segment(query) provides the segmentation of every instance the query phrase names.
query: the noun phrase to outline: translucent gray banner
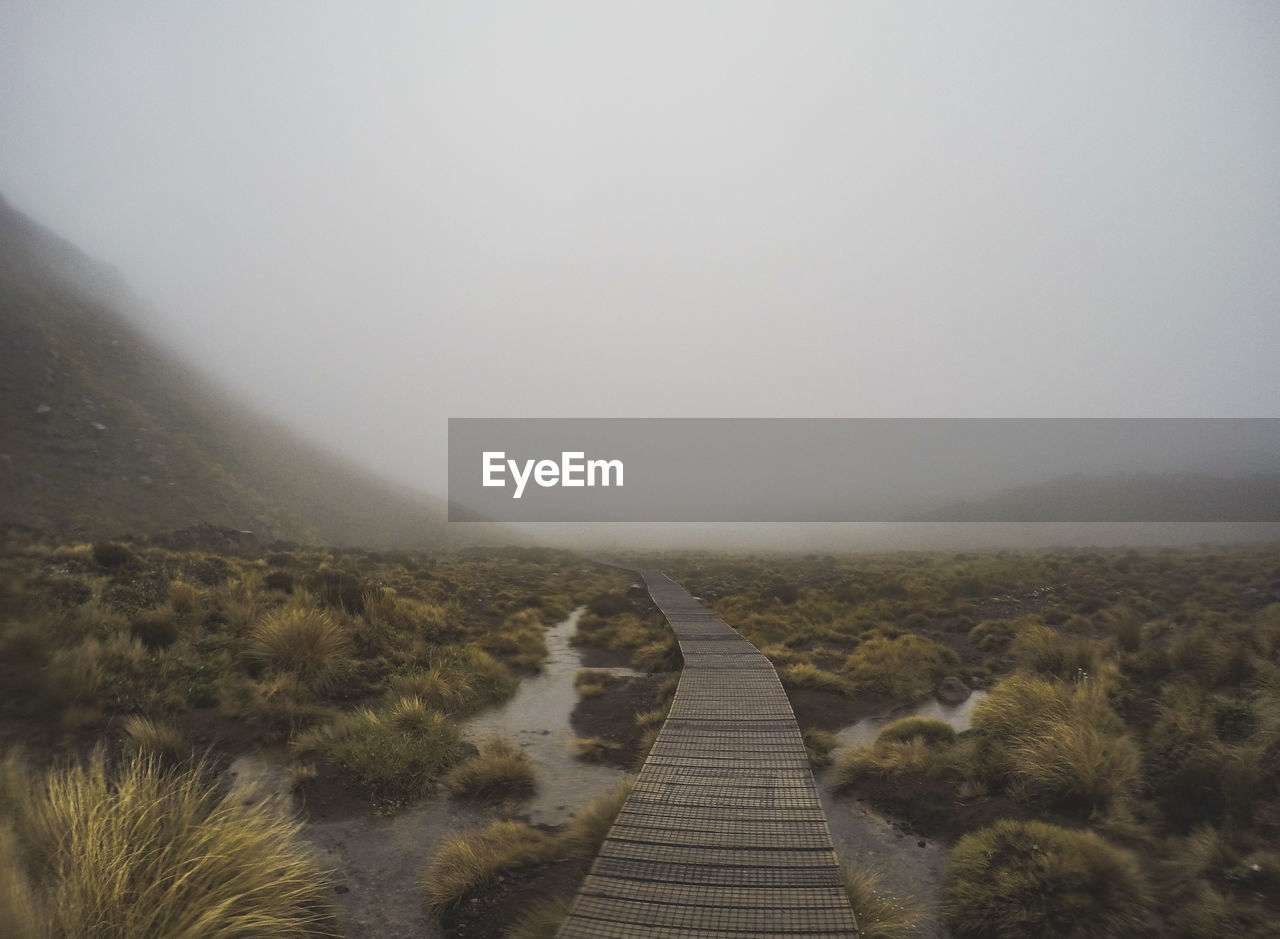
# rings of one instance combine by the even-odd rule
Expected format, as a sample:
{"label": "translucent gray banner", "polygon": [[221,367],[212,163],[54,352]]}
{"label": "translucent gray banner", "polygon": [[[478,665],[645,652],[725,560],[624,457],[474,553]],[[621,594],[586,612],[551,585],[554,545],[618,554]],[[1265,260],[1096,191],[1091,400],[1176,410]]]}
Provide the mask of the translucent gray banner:
{"label": "translucent gray banner", "polygon": [[1280,419],[449,419],[449,517],[451,521],[648,522],[1077,522],[1280,522]]}

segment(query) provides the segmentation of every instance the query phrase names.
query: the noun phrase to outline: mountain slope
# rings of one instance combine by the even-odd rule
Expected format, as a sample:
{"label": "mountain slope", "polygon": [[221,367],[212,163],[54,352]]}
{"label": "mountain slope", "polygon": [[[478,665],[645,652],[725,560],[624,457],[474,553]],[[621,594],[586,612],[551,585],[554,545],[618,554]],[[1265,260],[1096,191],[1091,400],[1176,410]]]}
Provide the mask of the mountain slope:
{"label": "mountain slope", "polygon": [[123,533],[153,533],[204,523],[254,531],[259,537],[339,544],[424,546],[466,540],[457,526],[447,529],[445,503],[377,480],[270,421],[250,413],[130,324],[124,314],[132,301],[119,277],[0,200],[0,519],[71,536],[107,537]]}

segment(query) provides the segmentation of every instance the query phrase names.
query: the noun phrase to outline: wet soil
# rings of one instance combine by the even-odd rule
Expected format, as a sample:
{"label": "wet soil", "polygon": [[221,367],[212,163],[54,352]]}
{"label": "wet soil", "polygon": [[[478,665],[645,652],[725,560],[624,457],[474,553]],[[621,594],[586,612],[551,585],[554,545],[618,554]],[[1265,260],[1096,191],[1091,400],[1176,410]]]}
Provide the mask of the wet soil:
{"label": "wet soil", "polygon": [[569,719],[573,730],[578,736],[599,738],[609,745],[605,762],[623,769],[636,770],[646,754],[642,748],[643,733],[636,724],[636,715],[656,708],[656,699],[660,686],[671,677],[671,673],[657,673],[640,676],[624,677],[608,686],[604,692],[596,697],[579,699]]}
{"label": "wet soil", "polygon": [[450,909],[440,919],[446,938],[465,937],[469,939],[502,939],[515,924],[537,906],[553,898],[574,896],[588,871],[592,859],[574,857],[511,872],[496,885]]}
{"label": "wet soil", "polygon": [[883,695],[865,694],[852,696],[806,688],[787,688],[787,694],[798,724],[804,730],[815,729],[834,732],[846,727],[861,719],[886,713],[899,703]]}

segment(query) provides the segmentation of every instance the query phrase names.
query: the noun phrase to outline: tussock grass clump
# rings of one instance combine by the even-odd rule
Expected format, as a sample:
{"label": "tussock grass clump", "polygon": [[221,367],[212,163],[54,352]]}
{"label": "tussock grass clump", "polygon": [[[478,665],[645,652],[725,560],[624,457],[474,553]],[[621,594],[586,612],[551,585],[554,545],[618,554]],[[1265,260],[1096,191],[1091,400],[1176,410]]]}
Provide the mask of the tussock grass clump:
{"label": "tussock grass clump", "polygon": [[493,738],[482,745],[477,755],[466,760],[452,769],[444,780],[453,797],[490,802],[524,798],[533,794],[537,784],[537,774],[534,765],[520,748],[502,738]]}
{"label": "tussock grass clump", "polygon": [[600,696],[610,687],[614,685],[619,681],[618,677],[608,672],[591,669],[582,669],[575,676],[574,685],[580,696],[584,698],[591,698]]}
{"label": "tussock grass clump", "polygon": [[270,670],[291,673],[310,687],[320,689],[330,683],[339,665],[350,655],[351,643],[345,627],[329,612],[296,605],[275,611],[264,618],[249,636],[249,652]]}
{"label": "tussock grass clump", "polygon": [[1019,634],[1025,630],[1043,626],[1042,617],[1033,615],[1008,619],[986,620],[973,627],[968,634],[968,639],[982,650],[992,652],[1004,652]]}
{"label": "tussock grass clump", "polygon": [[486,635],[479,643],[485,651],[498,656],[519,670],[532,671],[540,670],[548,652],[545,640],[545,631],[538,611],[534,609],[525,609],[506,618],[498,631]]}
{"label": "tussock grass clump", "polygon": [[477,644],[469,644],[465,646],[449,646],[433,651],[429,664],[430,668],[438,668],[453,675],[462,676],[469,689],[463,710],[478,707],[485,703],[505,699],[514,693],[518,683],[505,666]]}
{"label": "tussock grass clump", "polygon": [[864,939],[908,939],[916,934],[916,928],[921,918],[920,912],[908,902],[886,893],[883,888],[877,875],[865,868],[846,867],[844,871],[845,887],[860,935]]}
{"label": "tussock grass clump", "polygon": [[550,836],[517,821],[498,821],[479,831],[461,834],[445,839],[429,865],[424,878],[428,902],[437,912],[459,902],[469,894],[493,882],[504,871],[543,862],[551,858],[555,850],[555,842]]}
{"label": "tussock grass clump", "polygon": [[166,769],[153,759],[140,758],[111,773],[100,751],[85,766],[52,771],[40,779],[29,779],[25,796],[9,820],[17,836],[0,837],[0,866],[6,867],[0,904],[17,915],[17,936],[92,936],[104,939],[158,939],[175,936],[338,936],[327,884],[300,837],[298,824],[268,809],[225,799],[205,780],[200,767],[180,772]]}
{"label": "tussock grass clump", "polygon": [[958,663],[958,658],[951,650],[931,640],[911,634],[891,638],[874,636],[861,643],[848,658],[845,667],[856,690],[869,691],[912,702],[924,700],[931,694],[939,680],[951,672]]}
{"label": "tussock grass clump", "polygon": [[192,751],[178,730],[171,725],[149,719],[139,715],[133,715],[125,720],[123,727],[126,752],[133,756],[150,757],[162,764],[176,764],[189,756]]}
{"label": "tussock grass clump", "polygon": [[654,642],[646,644],[635,650],[630,658],[631,666],[639,671],[652,672],[660,672],[678,669],[683,664],[678,644],[673,637],[668,636]]}
{"label": "tussock grass clump", "polygon": [[914,716],[897,720],[883,727],[877,736],[877,740],[886,742],[905,741],[918,737],[928,744],[948,744],[955,741],[956,731],[950,724],[938,719]]}
{"label": "tussock grass clump", "polygon": [[902,741],[880,741],[847,750],[838,755],[835,760],[835,778],[838,787],[845,788],[871,776],[894,776],[928,771],[933,756],[928,745],[919,736]]}
{"label": "tussock grass clump", "polygon": [[1098,644],[1087,638],[1076,636],[1065,637],[1049,627],[1041,625],[1032,625],[1021,631],[1013,643],[1012,652],[1019,663],[1034,673],[1067,679],[1080,674],[1093,674],[1098,670],[1099,654]]}
{"label": "tussock grass clump", "polygon": [[814,728],[802,731],[802,739],[810,765],[815,768],[829,765],[831,761],[831,755],[838,745],[837,739],[832,733]]}
{"label": "tussock grass clump", "polygon": [[847,694],[850,689],[847,681],[839,675],[825,670],[807,662],[786,666],[779,670],[779,678],[785,686],[795,688],[806,688],[838,694]]}
{"label": "tussock grass clump", "polygon": [[1092,832],[1073,831],[1044,823],[1005,820],[961,839],[954,848],[944,875],[943,907],[951,932],[960,939],[997,939],[1027,936],[1121,938],[1149,934],[1153,905],[1151,892],[1134,856],[1115,847]]}
{"label": "tussock grass clump", "polygon": [[1064,805],[1082,804],[1096,813],[1133,794],[1140,782],[1141,756],[1134,742],[1122,732],[1122,725],[1108,703],[1104,681],[1093,679],[1073,685],[1018,673],[1002,682],[973,709],[972,722],[991,745],[984,771],[992,780],[1003,776],[1024,787],[1029,795]]}
{"label": "tussock grass clump", "polygon": [[478,695],[469,675],[465,672],[448,669],[440,665],[435,665],[427,669],[413,668],[390,678],[389,683],[392,694],[407,697],[416,697],[432,708],[451,713],[465,712],[474,703]]}
{"label": "tussock grass clump", "polygon": [[1087,723],[1057,720],[1041,722],[1034,735],[1024,737],[1010,749],[1015,775],[1033,791],[1059,803],[1081,800],[1094,809],[1108,806],[1132,791],[1138,783],[1141,762],[1138,749],[1129,737],[1110,735]]}
{"label": "tussock grass clump", "polygon": [[379,711],[364,709],[345,715],[324,731],[324,750],[379,800],[407,801],[424,795],[442,772],[461,756],[461,734],[457,726],[440,713],[429,709],[418,699],[402,699]]}

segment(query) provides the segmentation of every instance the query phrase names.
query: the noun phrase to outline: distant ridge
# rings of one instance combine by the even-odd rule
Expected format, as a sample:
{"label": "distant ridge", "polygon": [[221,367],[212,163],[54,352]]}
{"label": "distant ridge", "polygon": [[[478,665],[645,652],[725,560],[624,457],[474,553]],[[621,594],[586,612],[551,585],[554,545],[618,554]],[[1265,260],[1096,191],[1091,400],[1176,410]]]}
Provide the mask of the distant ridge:
{"label": "distant ridge", "polygon": [[135,302],[120,276],[0,200],[0,519],[67,537],[94,538],[157,533],[204,524],[254,532],[258,539],[369,546],[426,547],[495,538],[494,531],[447,527],[445,502],[372,477],[270,420],[254,414],[132,325],[126,315]]}
{"label": "distant ridge", "polygon": [[1280,475],[1268,474],[1228,477],[1202,473],[1076,475],[1005,490],[986,498],[955,502],[919,516],[918,521],[940,522],[1280,522]]}

